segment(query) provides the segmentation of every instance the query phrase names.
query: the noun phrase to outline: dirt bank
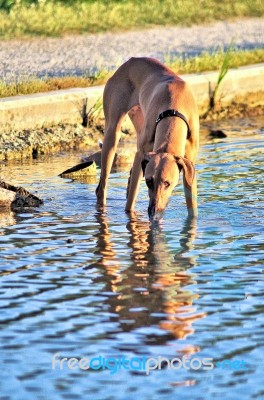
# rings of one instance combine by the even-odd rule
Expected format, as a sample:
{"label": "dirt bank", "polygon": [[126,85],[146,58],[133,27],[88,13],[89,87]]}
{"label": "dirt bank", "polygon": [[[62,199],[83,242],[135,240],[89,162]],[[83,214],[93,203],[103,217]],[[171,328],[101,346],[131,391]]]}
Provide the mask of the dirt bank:
{"label": "dirt bank", "polygon": [[90,148],[97,145],[99,138],[102,138],[101,125],[92,127],[86,128],[81,125],[77,124],[72,125],[68,124],[61,124],[54,126],[50,126],[37,129],[32,129],[28,130],[3,132],[0,137],[0,160],[10,160],[28,158],[35,158],[41,155],[55,154],[61,152],[66,152],[72,150],[78,150],[86,148]]}

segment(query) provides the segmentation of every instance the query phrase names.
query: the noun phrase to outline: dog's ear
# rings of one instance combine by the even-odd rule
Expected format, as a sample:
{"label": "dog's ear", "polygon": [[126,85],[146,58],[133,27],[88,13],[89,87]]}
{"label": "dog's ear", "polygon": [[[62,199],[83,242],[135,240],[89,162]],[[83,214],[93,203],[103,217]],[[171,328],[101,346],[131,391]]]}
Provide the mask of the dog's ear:
{"label": "dog's ear", "polygon": [[143,173],[143,176],[145,176],[145,171],[146,167],[152,156],[156,154],[155,152],[147,152],[149,153],[144,153],[144,156],[142,160],[141,165]]}
{"label": "dog's ear", "polygon": [[179,167],[180,166],[181,166],[183,170],[185,180],[188,186],[190,187],[192,186],[195,175],[195,169],[193,163],[186,158],[184,157],[183,157],[176,156],[174,157]]}

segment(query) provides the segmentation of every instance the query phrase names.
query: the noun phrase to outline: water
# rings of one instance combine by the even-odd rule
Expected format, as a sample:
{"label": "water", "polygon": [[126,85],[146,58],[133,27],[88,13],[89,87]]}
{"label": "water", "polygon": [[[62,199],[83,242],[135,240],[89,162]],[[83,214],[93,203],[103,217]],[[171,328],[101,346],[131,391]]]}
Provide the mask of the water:
{"label": "water", "polygon": [[[95,209],[95,182],[85,183],[58,178],[58,174],[79,161],[80,154],[72,154],[1,166],[1,177],[7,181],[24,186],[44,199],[45,205],[38,209],[15,213],[2,213],[0,233],[0,270],[1,274],[0,313],[1,399],[105,399],[170,399],[182,396],[189,399],[261,399],[264,395],[263,374],[264,363],[263,270],[264,249],[263,242],[263,127],[263,118],[226,122],[221,125],[228,130],[228,138],[214,140],[203,137],[198,165],[199,207],[200,214],[197,222],[187,220],[182,186],[177,188],[160,226],[150,227],[147,216],[147,193],[143,182],[141,187],[136,216],[130,219],[124,212],[127,171],[117,171],[112,174],[109,184],[109,199],[106,213],[102,214]],[[66,363],[61,371],[59,361],[52,370],[52,357],[56,352],[59,360],[63,358],[124,357],[130,361],[135,356],[134,370],[122,368],[114,373],[113,360],[108,369],[91,370],[69,369]],[[193,369],[169,369],[161,362],[162,369],[150,371],[148,377],[144,369],[136,371],[143,357],[181,359],[184,355],[192,358],[212,358],[215,366],[209,370],[195,368],[200,363],[196,359]],[[220,363],[225,360],[239,361],[239,368],[230,365],[223,369]]]}

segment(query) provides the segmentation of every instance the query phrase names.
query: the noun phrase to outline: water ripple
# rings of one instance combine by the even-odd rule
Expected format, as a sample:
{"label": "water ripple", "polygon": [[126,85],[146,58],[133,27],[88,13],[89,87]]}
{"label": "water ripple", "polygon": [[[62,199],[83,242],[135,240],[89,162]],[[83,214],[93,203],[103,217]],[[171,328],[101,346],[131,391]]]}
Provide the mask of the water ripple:
{"label": "water ripple", "polygon": [[[228,137],[222,140],[203,138],[197,170],[198,174],[200,215],[197,221],[187,219],[182,187],[177,188],[160,226],[152,227],[147,218],[147,196],[144,182],[141,186],[137,214],[130,218],[124,213],[127,172],[118,171],[112,174],[109,183],[109,203],[105,213],[99,213],[95,206],[95,184],[60,179],[57,174],[76,163],[80,156],[75,154],[11,164],[1,172],[2,178],[27,187],[45,200],[45,205],[38,209],[19,213],[1,213],[0,236],[0,274],[1,278],[0,299],[0,351],[2,366],[1,392],[4,399],[64,399],[68,398],[127,399],[138,397],[144,399],[168,399],[176,395],[186,395],[195,400],[216,398],[235,399],[246,399],[263,397],[263,269],[264,249],[263,219],[264,215],[263,196],[263,131],[260,126],[264,119],[223,123],[223,127],[228,133]],[[184,356],[211,357],[216,361],[243,359],[248,363],[248,370],[238,370],[215,368],[209,371],[184,369],[152,371],[148,377],[142,372],[122,369],[112,376],[108,370],[88,371],[52,368],[51,362],[54,352],[62,357],[153,357],[163,356],[170,359]]]}

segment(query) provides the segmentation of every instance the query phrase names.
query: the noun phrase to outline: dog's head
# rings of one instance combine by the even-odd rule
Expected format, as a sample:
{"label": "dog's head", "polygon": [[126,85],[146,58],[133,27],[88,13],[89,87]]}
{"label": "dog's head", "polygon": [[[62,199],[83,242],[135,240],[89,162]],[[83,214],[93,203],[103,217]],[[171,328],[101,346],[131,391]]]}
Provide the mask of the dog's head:
{"label": "dog's head", "polygon": [[142,168],[149,194],[149,201],[148,214],[151,219],[160,219],[162,216],[168,203],[170,197],[174,188],[178,182],[180,172],[183,168],[184,178],[184,184],[191,188],[195,174],[195,170],[193,164],[187,159],[183,157],[174,156],[168,153],[159,153],[151,152],[144,154],[142,162]]}

